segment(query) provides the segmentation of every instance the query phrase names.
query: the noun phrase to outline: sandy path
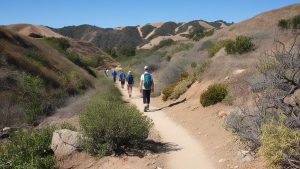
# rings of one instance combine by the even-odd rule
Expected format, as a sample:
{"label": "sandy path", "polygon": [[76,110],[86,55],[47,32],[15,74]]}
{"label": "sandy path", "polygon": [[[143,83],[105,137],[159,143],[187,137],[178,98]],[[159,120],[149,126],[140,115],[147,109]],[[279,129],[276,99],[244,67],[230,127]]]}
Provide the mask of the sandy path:
{"label": "sandy path", "polygon": [[[167,157],[167,164],[168,169],[182,169],[186,168],[191,169],[213,169],[215,168],[213,164],[205,153],[201,145],[192,135],[187,132],[187,130],[177,124],[168,117],[166,116],[165,112],[161,111],[155,111],[156,108],[150,106],[150,112],[144,113],[153,120],[156,130],[158,130],[163,142],[174,144],[178,146],[179,150],[173,151],[168,152]],[[120,89],[123,95],[125,100],[128,101],[137,106],[137,108],[141,111],[143,110],[143,106],[142,99],[139,92],[137,88],[133,88],[133,96],[130,100],[128,97],[127,90],[123,89]]]}

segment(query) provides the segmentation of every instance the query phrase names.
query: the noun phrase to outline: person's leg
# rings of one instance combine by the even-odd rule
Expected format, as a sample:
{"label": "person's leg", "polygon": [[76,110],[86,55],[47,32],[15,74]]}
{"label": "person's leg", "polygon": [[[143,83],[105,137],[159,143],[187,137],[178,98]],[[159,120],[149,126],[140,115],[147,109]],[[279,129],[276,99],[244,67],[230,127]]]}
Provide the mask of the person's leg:
{"label": "person's leg", "polygon": [[146,90],[146,99],[147,109],[149,109],[150,100],[151,90]]}

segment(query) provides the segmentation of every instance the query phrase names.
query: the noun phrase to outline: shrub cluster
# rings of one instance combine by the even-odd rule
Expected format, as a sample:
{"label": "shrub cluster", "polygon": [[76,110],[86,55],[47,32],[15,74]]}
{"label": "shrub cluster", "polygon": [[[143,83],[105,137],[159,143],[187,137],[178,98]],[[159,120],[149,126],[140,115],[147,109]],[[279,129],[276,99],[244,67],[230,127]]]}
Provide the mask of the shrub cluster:
{"label": "shrub cluster", "polygon": [[279,121],[279,122],[274,121],[263,125],[262,129],[261,142],[261,146],[258,152],[265,157],[270,167],[275,168],[279,168],[283,167],[286,168],[293,168],[300,165],[300,129],[293,129],[286,127],[283,123]]}
{"label": "shrub cluster", "polygon": [[210,57],[213,57],[221,48],[225,47],[225,45],[231,40],[222,40],[218,41],[219,42],[213,44],[212,46],[208,48],[208,53]]}
{"label": "shrub cluster", "polygon": [[179,44],[172,52],[173,54],[176,53],[183,51],[185,51],[190,49],[195,45],[191,43],[179,43]]}
{"label": "shrub cluster", "polygon": [[85,110],[80,116],[80,125],[84,132],[86,138],[84,141],[84,146],[87,151],[94,154],[98,154],[99,156],[108,155],[113,153],[117,153],[124,150],[129,147],[133,147],[138,145],[146,139],[149,133],[149,130],[152,124],[151,120],[145,116],[140,113],[135,107],[128,105],[124,104],[121,100],[119,92],[112,92],[114,91],[118,91],[113,85],[106,82],[107,88],[106,93],[102,93],[96,96],[90,101]]}
{"label": "shrub cluster", "polygon": [[216,103],[220,102],[226,97],[228,93],[227,86],[223,84],[219,83],[215,83],[215,84],[209,86],[207,90],[201,94],[200,101],[201,104],[205,107],[216,104]]}
{"label": "shrub cluster", "polygon": [[37,168],[50,169],[54,168],[55,162],[53,152],[50,147],[53,132],[55,128],[49,127],[48,128],[38,129],[32,129],[28,131],[20,131],[22,130],[16,132],[10,137],[10,141],[6,143],[0,145],[0,168],[8,169],[11,168],[25,169],[32,168],[32,169]]}
{"label": "shrub cluster", "polygon": [[177,99],[188,90],[189,87],[193,84],[195,80],[194,76],[190,76],[186,78],[185,78],[178,82],[176,86],[174,88],[172,93],[169,98],[172,99]]}
{"label": "shrub cluster", "polygon": [[190,39],[195,40],[193,41],[198,41],[205,37],[212,36],[214,33],[214,29],[210,29],[212,30],[205,31],[201,30],[195,31],[196,30],[189,32],[189,33],[187,37]]}
{"label": "shrub cluster", "polygon": [[278,25],[281,29],[299,29],[300,27],[300,15],[297,15],[289,19],[283,19],[279,20]]}
{"label": "shrub cluster", "polygon": [[45,101],[45,88],[44,81],[40,78],[37,76],[33,76],[29,74],[27,74],[23,72],[20,77],[19,81],[19,85],[21,92],[21,101],[23,104],[25,108],[25,118],[27,122],[31,124],[37,120],[38,116],[42,114],[46,107],[43,101]]}
{"label": "shrub cluster", "polygon": [[236,37],[235,41],[231,40],[227,41],[227,43],[225,45],[225,50],[228,54],[232,54],[237,53],[242,54],[250,51],[253,50],[254,46],[253,42],[252,44],[252,39],[249,37],[240,35]]}
{"label": "shrub cluster", "polygon": [[164,47],[173,45],[175,42],[174,40],[170,39],[163,39],[165,40],[161,40],[159,44],[154,47],[154,50],[157,50]]}
{"label": "shrub cluster", "polygon": [[163,88],[162,92],[163,96],[162,99],[163,101],[167,101],[169,97],[170,97],[173,92],[175,87],[177,84],[178,83],[172,83],[174,84],[170,84]]}

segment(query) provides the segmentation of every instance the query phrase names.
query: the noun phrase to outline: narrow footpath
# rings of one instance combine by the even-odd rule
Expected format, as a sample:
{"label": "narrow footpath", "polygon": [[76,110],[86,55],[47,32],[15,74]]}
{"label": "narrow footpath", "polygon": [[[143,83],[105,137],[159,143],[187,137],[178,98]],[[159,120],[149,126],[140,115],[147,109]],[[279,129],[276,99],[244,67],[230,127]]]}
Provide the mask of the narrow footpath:
{"label": "narrow footpath", "polygon": [[[189,134],[187,130],[177,124],[168,117],[166,115],[164,111],[158,110],[150,105],[150,111],[145,113],[149,117],[153,120],[155,129],[159,132],[160,137],[161,137],[163,142],[175,145],[177,149],[173,151],[169,151],[167,155],[167,162],[166,166],[170,169],[216,169],[210,159],[204,151],[202,145],[190,134]],[[132,98],[128,97],[127,89],[123,89],[118,85],[120,90],[123,95],[124,100],[129,102],[137,107],[141,111],[143,111],[143,104],[140,92],[137,88],[133,88]]]}

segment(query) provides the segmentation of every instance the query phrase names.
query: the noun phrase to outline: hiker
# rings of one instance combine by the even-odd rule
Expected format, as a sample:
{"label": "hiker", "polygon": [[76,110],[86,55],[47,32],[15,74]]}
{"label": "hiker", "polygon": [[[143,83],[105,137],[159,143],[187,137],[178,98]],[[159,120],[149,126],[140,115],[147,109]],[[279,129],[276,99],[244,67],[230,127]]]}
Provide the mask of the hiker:
{"label": "hiker", "polygon": [[140,92],[142,93],[143,97],[144,108],[144,112],[147,112],[145,111],[149,110],[150,98],[151,92],[154,92],[154,84],[152,76],[149,72],[149,68],[150,67],[146,66],[144,68],[144,73],[141,75],[139,89],[140,87]]}
{"label": "hiker", "polygon": [[121,70],[121,72],[119,76],[119,80],[121,83],[121,88],[124,88],[125,80],[126,80],[126,76],[123,70]]}
{"label": "hiker", "polygon": [[112,72],[113,81],[116,82],[117,73],[114,69]]}
{"label": "hiker", "polygon": [[106,69],[104,71],[105,76],[108,77],[108,73],[109,71],[110,70]]}
{"label": "hiker", "polygon": [[131,71],[128,71],[128,74],[126,78],[127,84],[127,88],[130,99],[132,94],[132,89],[134,82],[134,78]]}

